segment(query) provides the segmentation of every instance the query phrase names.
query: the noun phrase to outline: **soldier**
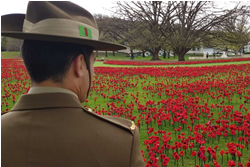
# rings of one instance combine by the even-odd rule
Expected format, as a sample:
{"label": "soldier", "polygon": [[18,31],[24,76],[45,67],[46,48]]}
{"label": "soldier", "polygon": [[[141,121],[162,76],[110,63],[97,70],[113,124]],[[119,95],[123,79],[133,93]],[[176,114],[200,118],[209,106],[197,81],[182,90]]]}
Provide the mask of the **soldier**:
{"label": "soldier", "polygon": [[62,1],[44,2],[46,1],[35,1],[29,2],[26,14],[13,14],[2,16],[1,26],[2,36],[24,39],[22,50],[22,56],[26,67],[31,79],[31,88],[27,95],[22,95],[11,111],[2,116],[1,139],[2,159],[1,163],[3,167],[14,166],[22,167],[31,166],[35,166],[72,167],[77,166],[96,167],[100,166],[107,167],[140,167],[144,166],[143,159],[140,150],[138,129],[132,121],[120,118],[105,116],[101,116],[86,110],[82,107],[81,103],[87,99],[94,73],[94,69],[93,65],[95,60],[93,50],[115,50],[124,49],[124,46],[105,42],[98,41],[98,28],[94,17],[87,11],[81,7],[70,2]]}

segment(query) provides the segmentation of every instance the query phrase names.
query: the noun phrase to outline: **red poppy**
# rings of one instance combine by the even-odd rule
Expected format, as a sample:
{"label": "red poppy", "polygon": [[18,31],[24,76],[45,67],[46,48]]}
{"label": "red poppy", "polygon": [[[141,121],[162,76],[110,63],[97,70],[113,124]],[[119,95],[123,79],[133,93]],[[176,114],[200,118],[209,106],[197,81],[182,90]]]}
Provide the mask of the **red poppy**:
{"label": "red poppy", "polygon": [[238,157],[242,157],[242,153],[238,151],[237,150],[236,154]]}
{"label": "red poppy", "polygon": [[161,154],[160,157],[160,159],[163,159],[167,156],[165,154]]}
{"label": "red poppy", "polygon": [[185,150],[188,148],[186,144],[185,144],[181,147]]}
{"label": "red poppy", "polygon": [[204,160],[204,163],[207,159],[207,157],[206,156],[202,156],[201,158],[203,162]]}
{"label": "red poppy", "polygon": [[196,156],[196,151],[192,151],[191,154],[191,156]]}
{"label": "red poppy", "polygon": [[169,157],[165,157],[163,160],[162,164],[163,166],[167,166],[169,162]]}
{"label": "red poppy", "polygon": [[243,164],[239,162],[238,163],[238,167],[243,167]]}
{"label": "red poppy", "polygon": [[235,162],[233,160],[229,160],[228,163],[228,165],[229,167],[236,166]]}
{"label": "red poppy", "polygon": [[189,147],[191,150],[194,146],[194,144],[193,143],[189,143]]}
{"label": "red poppy", "polygon": [[175,152],[174,151],[173,156],[175,160],[179,160],[179,156],[177,152]]}
{"label": "red poppy", "polygon": [[181,157],[184,156],[185,152],[184,154],[184,151],[180,151],[180,153],[179,153]]}

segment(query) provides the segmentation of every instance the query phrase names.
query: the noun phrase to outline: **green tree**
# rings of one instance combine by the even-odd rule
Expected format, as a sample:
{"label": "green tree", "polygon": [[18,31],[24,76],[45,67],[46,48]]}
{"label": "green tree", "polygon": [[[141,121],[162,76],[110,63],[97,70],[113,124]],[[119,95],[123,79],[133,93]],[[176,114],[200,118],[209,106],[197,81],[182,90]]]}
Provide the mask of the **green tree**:
{"label": "green tree", "polygon": [[238,52],[242,52],[244,45],[247,45],[250,40],[250,27],[249,16],[247,15],[238,15],[235,17],[233,17],[222,24],[223,25],[218,26],[215,36],[216,35],[218,40],[214,43],[217,44],[219,47],[221,44],[221,47],[232,49],[237,55]]}
{"label": "green tree", "polygon": [[1,51],[5,51],[6,49],[7,40],[6,37],[1,36]]}

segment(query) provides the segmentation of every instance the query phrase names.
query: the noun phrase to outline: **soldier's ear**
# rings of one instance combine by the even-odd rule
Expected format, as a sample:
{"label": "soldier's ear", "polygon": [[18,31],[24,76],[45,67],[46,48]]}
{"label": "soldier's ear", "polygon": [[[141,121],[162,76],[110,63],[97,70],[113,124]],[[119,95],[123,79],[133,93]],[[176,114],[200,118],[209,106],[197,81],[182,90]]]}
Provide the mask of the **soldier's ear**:
{"label": "soldier's ear", "polygon": [[73,62],[73,63],[75,74],[77,77],[81,77],[85,74],[86,68],[86,64],[84,59],[83,54],[79,54],[75,59]]}

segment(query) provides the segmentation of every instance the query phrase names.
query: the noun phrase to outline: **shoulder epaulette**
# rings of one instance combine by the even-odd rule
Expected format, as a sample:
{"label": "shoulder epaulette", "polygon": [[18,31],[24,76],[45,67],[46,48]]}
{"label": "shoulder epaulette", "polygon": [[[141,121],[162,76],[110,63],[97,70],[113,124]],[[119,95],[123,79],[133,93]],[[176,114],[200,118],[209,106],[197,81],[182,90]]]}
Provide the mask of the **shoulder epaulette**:
{"label": "shoulder epaulette", "polygon": [[111,116],[107,116],[99,115],[93,112],[90,108],[86,109],[83,108],[83,110],[87,112],[88,113],[92,114],[94,116],[99,118],[103,120],[111,123],[115,125],[117,125],[125,129],[130,131],[132,134],[133,135],[134,135],[134,131],[136,127],[134,122],[123,118],[115,117]]}

